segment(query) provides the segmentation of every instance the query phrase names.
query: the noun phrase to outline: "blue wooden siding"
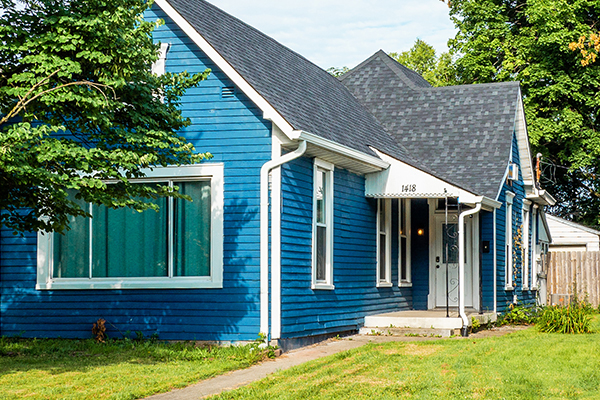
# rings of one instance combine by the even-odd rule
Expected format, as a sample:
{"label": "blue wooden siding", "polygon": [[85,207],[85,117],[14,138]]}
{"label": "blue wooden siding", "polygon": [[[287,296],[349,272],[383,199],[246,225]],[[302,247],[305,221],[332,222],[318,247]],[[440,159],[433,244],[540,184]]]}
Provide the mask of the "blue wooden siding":
{"label": "blue wooden siding", "polygon": [[[356,329],[364,324],[364,316],[378,313],[410,308],[412,300],[410,288],[398,288],[397,255],[397,232],[392,238],[392,277],[394,286],[390,288],[376,288],[376,218],[377,204],[375,199],[366,199],[364,195],[365,178],[338,168],[334,170],[334,261],[333,270],[335,290],[311,290],[312,269],[311,262],[313,187],[313,159],[301,158],[282,166],[282,338],[290,338]],[[393,220],[392,232],[397,231],[397,216]]]}
{"label": "blue wooden siding", "polygon": [[493,291],[494,287],[494,257],[493,248],[494,244],[493,235],[493,212],[482,211],[480,215],[481,221],[481,240],[486,241],[490,244],[488,253],[483,253],[483,249],[481,249],[482,253],[481,256],[482,266],[481,270],[482,274],[481,278],[482,282],[482,309],[486,311],[493,310],[494,308],[494,295]]}
{"label": "blue wooden siding", "polygon": [[[429,206],[426,199],[416,199],[411,201],[411,231],[413,232],[411,243],[412,280],[413,284],[413,308],[417,310],[427,310],[428,305],[427,301],[429,293],[429,229]],[[424,232],[422,236],[416,234],[417,230],[423,228]]]}
{"label": "blue wooden siding", "polygon": [[238,91],[233,98],[221,99],[221,88],[235,85],[155,6],[147,14],[148,19],[164,18],[166,24],[155,31],[155,40],[172,43],[166,61],[167,72],[187,70],[192,73],[212,69],[210,77],[197,88],[188,91],[182,100],[183,114],[192,119],[192,124],[181,132],[202,152],[211,152],[215,157],[210,161],[225,163],[224,224],[224,265],[222,289],[150,290],[106,290],[36,291],[36,235],[28,234],[23,237],[14,237],[6,230],[1,231],[0,308],[2,318],[0,322],[0,334],[9,336],[21,334],[25,337],[90,337],[92,324],[99,318],[106,318],[109,336],[120,337],[119,331],[141,331],[148,336],[156,331],[161,339],[217,340],[234,341],[255,339],[259,331],[259,171],[263,163],[271,158],[271,123],[262,119],[261,111]]}
{"label": "blue wooden siding", "polygon": [[[531,305],[535,304],[537,292],[532,290],[523,290],[523,256],[522,247],[515,247],[513,240],[513,254],[513,263],[516,267],[513,271],[513,290],[505,290],[506,280],[505,272],[506,258],[506,243],[505,239],[506,225],[506,192],[509,191],[515,194],[512,210],[513,214],[512,223],[512,227],[513,237],[520,234],[522,241],[523,223],[522,215],[523,201],[525,195],[521,167],[521,162],[516,135],[513,133],[512,152],[513,162],[519,165],[519,179],[510,185],[505,181],[498,199],[503,205],[497,212],[497,256],[498,268],[497,272],[498,276],[497,285],[497,302],[498,312],[505,312],[513,301],[514,294],[517,296],[518,305]],[[522,160],[523,163],[532,162],[529,160]]]}

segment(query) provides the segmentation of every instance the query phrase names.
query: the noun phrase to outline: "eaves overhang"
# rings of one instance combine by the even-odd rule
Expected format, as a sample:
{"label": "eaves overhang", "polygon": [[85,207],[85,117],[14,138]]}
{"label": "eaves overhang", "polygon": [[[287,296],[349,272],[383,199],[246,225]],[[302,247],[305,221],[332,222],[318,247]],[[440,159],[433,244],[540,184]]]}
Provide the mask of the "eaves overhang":
{"label": "eaves overhang", "polygon": [[338,167],[345,169],[358,174],[363,175],[382,171],[388,168],[390,164],[386,161],[376,156],[367,154],[314,134],[308,132],[296,130],[292,133],[295,140],[285,141],[282,144],[284,148],[291,149],[296,147],[296,141],[304,141],[308,144],[305,156],[318,158],[331,163]]}

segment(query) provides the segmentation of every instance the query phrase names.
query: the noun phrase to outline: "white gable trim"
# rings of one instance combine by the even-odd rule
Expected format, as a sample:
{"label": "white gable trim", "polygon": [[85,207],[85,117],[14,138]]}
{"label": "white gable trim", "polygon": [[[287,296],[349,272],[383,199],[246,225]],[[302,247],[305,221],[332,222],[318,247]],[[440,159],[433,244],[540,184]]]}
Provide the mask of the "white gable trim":
{"label": "white gable trim", "polygon": [[[520,168],[525,186],[534,187],[534,176],[531,152],[526,123],[526,119],[524,111],[521,90],[519,87],[517,99],[517,106],[515,120],[515,129],[520,159]],[[510,156],[512,159],[512,139],[511,142],[511,152]]]}
{"label": "white gable trim", "polygon": [[190,25],[184,17],[180,14],[169,4],[167,0],[156,0],[156,4],[172,19],[193,42],[205,53],[246,96],[263,112],[263,118],[272,121],[289,139],[297,139],[299,135],[293,128],[274,107],[255,90],[192,26]]}

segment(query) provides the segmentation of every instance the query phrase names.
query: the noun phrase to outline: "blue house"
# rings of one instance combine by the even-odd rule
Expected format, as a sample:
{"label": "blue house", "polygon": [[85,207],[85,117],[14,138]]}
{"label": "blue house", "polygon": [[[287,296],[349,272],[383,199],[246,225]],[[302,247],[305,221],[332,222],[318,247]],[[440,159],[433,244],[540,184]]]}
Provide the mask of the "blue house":
{"label": "blue house", "polygon": [[156,71],[212,71],[208,79],[183,97],[181,108],[192,124],[180,132],[202,152],[211,152],[215,158],[197,165],[153,169],[146,179],[176,185],[195,201],[159,200],[160,212],[138,213],[87,205],[95,218],[72,220],[72,230],[63,236],[47,232],[14,237],[7,229],[0,232],[0,335],[31,337],[90,337],[92,324],[99,318],[106,319],[109,337],[127,331],[157,333],[162,340],[252,341],[262,333],[283,345],[358,330],[371,318],[416,310],[422,311],[451,310],[457,317],[444,320],[466,331],[472,312],[494,318],[512,303],[535,304],[538,288],[538,262],[545,233],[544,206],[554,201],[536,182],[518,82],[433,88],[423,78],[380,51],[338,79],[267,36],[203,0],[157,0],[145,18],[166,21],[155,32],[155,40],[161,43],[162,57]]}

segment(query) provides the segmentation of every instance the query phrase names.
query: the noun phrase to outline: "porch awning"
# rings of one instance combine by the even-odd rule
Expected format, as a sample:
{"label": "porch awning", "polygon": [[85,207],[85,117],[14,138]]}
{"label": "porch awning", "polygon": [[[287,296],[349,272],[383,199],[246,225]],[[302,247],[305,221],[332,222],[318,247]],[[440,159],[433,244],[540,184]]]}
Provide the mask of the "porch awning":
{"label": "porch awning", "polygon": [[[458,198],[459,202],[467,204],[473,204],[481,202],[483,198],[440,179],[426,172],[420,170],[385,154],[373,149],[381,159],[389,163],[390,167],[380,172],[372,173],[366,175],[366,188],[365,193],[366,197],[381,198],[440,198],[451,197]],[[488,204],[493,203],[497,203],[493,200],[485,199]]]}

